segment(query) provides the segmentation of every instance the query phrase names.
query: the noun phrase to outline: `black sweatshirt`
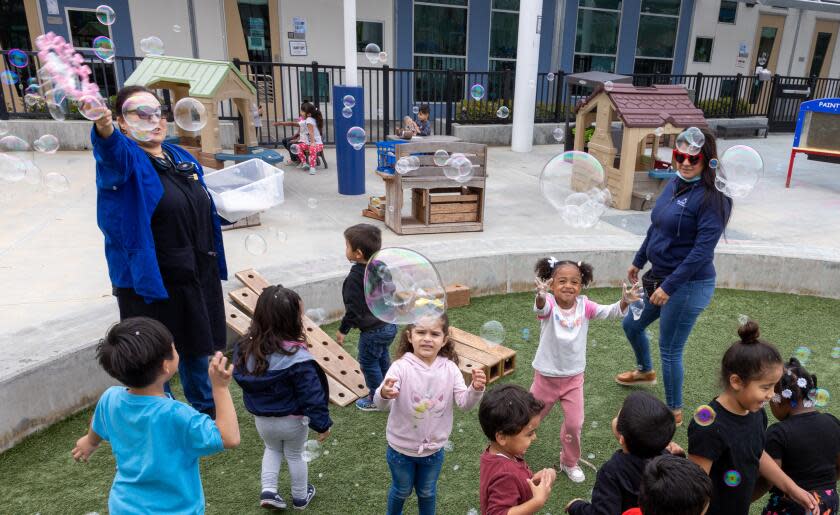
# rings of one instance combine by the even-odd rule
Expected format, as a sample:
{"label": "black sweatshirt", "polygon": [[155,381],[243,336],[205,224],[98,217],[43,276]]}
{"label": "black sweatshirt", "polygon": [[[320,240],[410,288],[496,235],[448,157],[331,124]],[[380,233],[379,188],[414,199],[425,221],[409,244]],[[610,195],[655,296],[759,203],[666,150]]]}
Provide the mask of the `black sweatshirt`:
{"label": "black sweatshirt", "polygon": [[568,514],[573,515],[620,515],[625,511],[638,505],[639,488],[644,467],[648,460],[619,450],[598,470],[590,502],[576,501],[569,507]]}
{"label": "black sweatshirt", "polygon": [[364,292],[364,277],[366,264],[354,263],[344,281],[342,292],[345,309],[345,314],[341,322],[339,330],[342,334],[347,334],[354,328],[358,328],[361,332],[374,330],[387,324],[373,315],[367,305]]}

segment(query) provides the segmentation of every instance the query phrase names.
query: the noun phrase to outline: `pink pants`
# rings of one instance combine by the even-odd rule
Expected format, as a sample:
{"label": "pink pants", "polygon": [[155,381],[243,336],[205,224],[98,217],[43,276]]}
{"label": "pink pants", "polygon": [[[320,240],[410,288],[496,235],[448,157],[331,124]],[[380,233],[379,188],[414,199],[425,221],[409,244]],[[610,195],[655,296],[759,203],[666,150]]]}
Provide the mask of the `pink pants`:
{"label": "pink pants", "polygon": [[314,144],[298,143],[298,157],[301,163],[306,163],[306,154],[308,151],[308,158],[309,166],[313,168],[317,167],[317,156],[323,149],[323,144]]}
{"label": "pink pants", "polygon": [[538,399],[544,402],[545,406],[540,415],[543,421],[556,402],[560,402],[564,417],[560,433],[562,451],[561,456],[561,461],[564,466],[571,467],[576,466],[581,454],[580,436],[584,418],[584,404],[583,393],[584,373],[568,377],[551,377],[545,376],[535,371],[533,382],[530,389],[531,393]]}

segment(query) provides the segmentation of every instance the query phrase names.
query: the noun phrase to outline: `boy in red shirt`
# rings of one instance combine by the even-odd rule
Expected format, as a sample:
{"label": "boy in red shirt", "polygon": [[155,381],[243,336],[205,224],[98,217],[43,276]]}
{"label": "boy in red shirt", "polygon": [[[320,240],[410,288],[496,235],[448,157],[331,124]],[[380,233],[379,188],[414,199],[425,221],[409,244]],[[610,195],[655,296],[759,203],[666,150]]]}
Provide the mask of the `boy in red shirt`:
{"label": "boy in red shirt", "polygon": [[522,387],[510,384],[492,389],[485,394],[479,407],[479,422],[490,443],[481,456],[480,467],[480,506],[482,515],[527,515],[537,513],[547,502],[556,474],[555,469],[545,469],[533,474],[522,457],[536,437],[535,431],[541,421],[539,416],[544,404]]}

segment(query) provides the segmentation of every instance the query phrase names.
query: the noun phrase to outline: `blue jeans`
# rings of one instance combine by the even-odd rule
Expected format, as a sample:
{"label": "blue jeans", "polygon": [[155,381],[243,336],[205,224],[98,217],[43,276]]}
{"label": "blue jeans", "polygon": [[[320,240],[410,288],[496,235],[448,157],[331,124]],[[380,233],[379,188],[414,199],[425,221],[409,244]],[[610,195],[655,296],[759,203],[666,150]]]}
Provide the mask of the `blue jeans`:
{"label": "blue jeans", "polygon": [[358,360],[371,397],[382,381],[390,365],[389,348],[397,333],[397,326],[393,324],[387,324],[374,330],[361,332],[358,347]]}
{"label": "blue jeans", "polygon": [[664,306],[656,306],[646,301],[644,310],[638,320],[633,319],[632,313],[628,312],[622,323],[624,331],[634,351],[637,365],[641,371],[649,371],[653,370],[650,352],[650,343],[645,330],[655,320],[660,319],[660,330],[659,341],[662,370],[667,405],[671,410],[681,409],[683,404],[682,391],[684,374],[683,363],[683,353],[686,342],[698,317],[711,301],[715,286],[715,278],[701,280],[689,281],[676,290]]}
{"label": "blue jeans", "polygon": [[[178,370],[185,397],[190,404],[198,411],[215,416],[215,408],[210,381],[208,373],[209,361],[209,356],[197,356],[188,358],[181,357],[179,363]],[[171,390],[168,381],[165,385],[165,391],[171,394]]]}
{"label": "blue jeans", "polygon": [[436,485],[444,460],[444,453],[443,448],[431,455],[424,457],[413,457],[402,454],[388,446],[386,455],[386,459],[392,475],[392,483],[388,495],[387,515],[401,515],[406,500],[410,495],[413,488],[416,492],[418,499],[419,515],[434,515],[436,510]]}

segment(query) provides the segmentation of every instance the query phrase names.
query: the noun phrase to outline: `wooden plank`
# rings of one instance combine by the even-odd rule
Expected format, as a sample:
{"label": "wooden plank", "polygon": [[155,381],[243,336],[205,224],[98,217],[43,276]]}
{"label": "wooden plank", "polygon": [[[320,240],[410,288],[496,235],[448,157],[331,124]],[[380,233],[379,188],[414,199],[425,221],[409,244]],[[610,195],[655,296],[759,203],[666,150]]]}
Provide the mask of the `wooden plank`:
{"label": "wooden plank", "polygon": [[400,144],[395,146],[395,153],[397,158],[415,154],[433,154],[438,150],[446,150],[450,155],[457,152],[465,154],[481,155],[482,156],[486,155],[487,145],[478,143],[456,142],[437,142],[433,141],[425,142],[420,141]]}
{"label": "wooden plank", "polygon": [[335,379],[328,375],[327,376],[327,380],[329,388],[329,398],[332,403],[344,408],[358,399],[354,392],[344,386]]}
{"label": "wooden plank", "polygon": [[481,363],[473,361],[466,357],[459,356],[459,362],[458,366],[464,378],[465,382],[469,385],[472,379],[472,371],[476,369],[480,369],[484,370],[485,376],[489,377],[490,373],[489,367]]}
{"label": "wooden plank", "polygon": [[303,319],[308,348],[324,371],[359,397],[368,395],[368,390],[365,384],[365,380],[358,362],[319,327],[304,315]]}
{"label": "wooden plank", "polygon": [[430,206],[431,210],[431,214],[452,213],[477,213],[478,209],[478,205],[477,202],[465,202],[461,203],[434,204]]}
{"label": "wooden plank", "polygon": [[477,202],[479,199],[479,194],[458,194],[432,193],[430,196],[430,200],[432,204],[458,202]]}
{"label": "wooden plank", "polygon": [[463,357],[475,363],[479,363],[484,365],[485,373],[487,377],[487,382],[490,383],[495,381],[502,377],[503,373],[503,365],[502,361],[499,357],[463,344],[455,341],[455,350],[459,357],[459,359]]}
{"label": "wooden plank", "polygon": [[453,341],[467,345],[491,354],[497,355],[503,362],[503,375],[508,375],[514,371],[516,363],[516,352],[508,348],[501,345],[489,345],[479,336],[475,335],[454,327],[450,327],[450,337]]}
{"label": "wooden plank", "polygon": [[224,302],[226,320],[227,326],[231,328],[234,332],[240,336],[246,335],[249,329],[250,323],[250,318],[240,310],[229,302]]}
{"label": "wooden plank", "polygon": [[229,225],[222,225],[220,230],[225,231],[232,230],[240,228],[252,227],[261,225],[260,213],[256,213],[256,214],[248,216],[233,223]]}
{"label": "wooden plank", "polygon": [[253,315],[256,306],[258,295],[255,291],[248,287],[244,287],[232,291],[228,294],[237,307],[250,316]]}
{"label": "wooden plank", "polygon": [[384,221],[384,216],[377,213],[369,209],[363,209],[361,213],[363,215],[362,216],[376,220],[380,221]]}
{"label": "wooden plank", "polygon": [[418,222],[412,218],[403,218],[402,221],[400,234],[406,235],[413,234],[434,234],[443,233],[466,232],[478,232],[483,231],[483,224],[476,222],[467,222],[447,223],[435,224],[426,226]]}
{"label": "wooden plank", "polygon": [[254,292],[259,293],[265,288],[271,285],[268,281],[263,278],[255,269],[246,269],[235,274],[236,278],[246,286],[252,289]]}
{"label": "wooden plank", "polygon": [[478,218],[477,211],[472,213],[453,213],[431,214],[430,217],[430,224],[448,223],[457,222],[477,222]]}

